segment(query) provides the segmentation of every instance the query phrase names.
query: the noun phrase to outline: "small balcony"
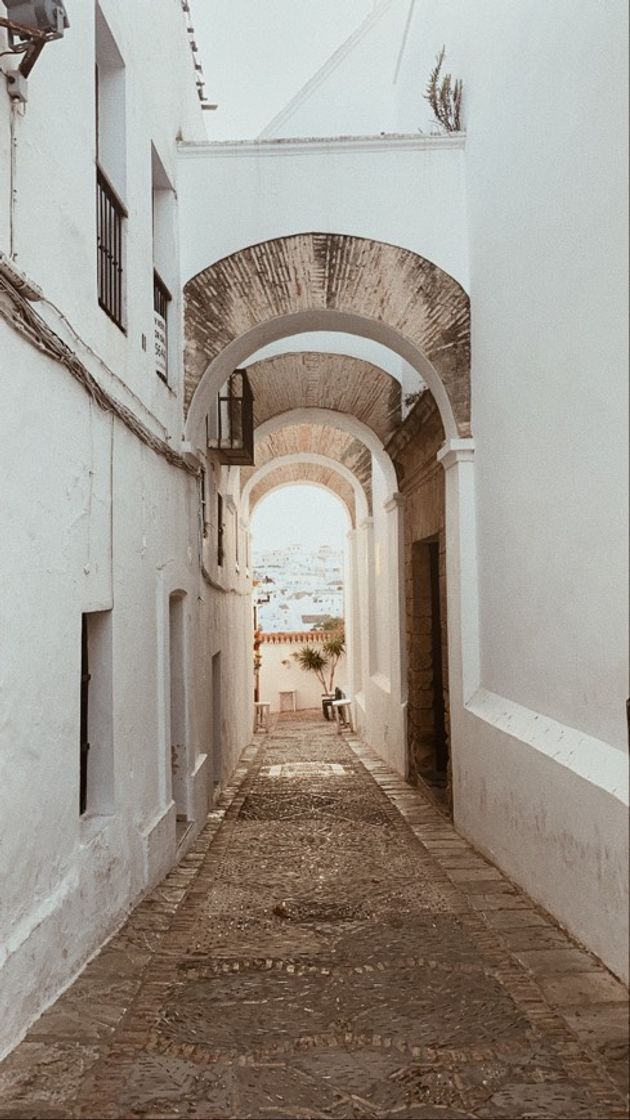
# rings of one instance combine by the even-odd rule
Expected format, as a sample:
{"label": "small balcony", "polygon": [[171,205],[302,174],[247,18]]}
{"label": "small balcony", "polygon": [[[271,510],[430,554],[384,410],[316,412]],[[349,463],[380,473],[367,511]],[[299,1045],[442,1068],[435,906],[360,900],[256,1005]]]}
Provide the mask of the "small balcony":
{"label": "small balcony", "polygon": [[231,375],[217,396],[216,413],[208,417],[208,449],[221,464],[248,466],[254,464],[254,439],[253,394],[246,372],[242,370],[236,370]]}

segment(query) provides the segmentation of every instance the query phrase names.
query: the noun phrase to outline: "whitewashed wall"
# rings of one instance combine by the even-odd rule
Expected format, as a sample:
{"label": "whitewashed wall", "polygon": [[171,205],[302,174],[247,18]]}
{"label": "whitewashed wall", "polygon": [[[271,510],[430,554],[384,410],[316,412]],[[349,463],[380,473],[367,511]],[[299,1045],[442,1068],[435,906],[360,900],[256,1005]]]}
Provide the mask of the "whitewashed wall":
{"label": "whitewashed wall", "polygon": [[[182,246],[182,272],[186,280],[222,257],[258,241],[305,232],[331,232],[376,239],[421,252],[466,286],[468,275],[463,153],[458,139],[437,145],[415,133],[408,137],[286,142],[253,142],[180,145],[178,177]],[[221,222],[200,221],[200,214],[222,214]]]}
{"label": "whitewashed wall", "polygon": [[[96,304],[92,5],[73,4],[67,38],[46,48],[30,79],[29,105],[16,123],[16,257],[100,358],[76,342],[52,306],[39,308],[108,389],[160,436],[181,437],[181,401],[155,377],[152,354],[150,142],[177,188],[184,280],[223,255],[265,238],[309,230],[329,230],[403,244],[435,261],[470,289],[473,311],[473,416],[477,447],[481,687],[454,713],[456,824],[621,974],[626,968],[625,912],[626,531],[625,396],[625,127],[622,97],[609,97],[625,80],[625,4],[584,0],[577,20],[570,0],[418,4],[392,94],[392,39],[402,45],[403,21],[380,44],[387,66],[370,70],[370,83],[345,80],[344,132],[431,130],[421,93],[434,53],[446,42],[449,68],[466,80],[466,151],[417,140],[191,147],[175,159],[176,136],[198,143],[204,136],[179,3],[104,0],[103,8],[129,66],[127,161],[129,324],[123,337]],[[0,682],[5,696],[0,817],[3,891],[1,982],[6,1001],[0,1045],[3,1051],[73,976],[138,896],[174,859],[174,823],[164,742],[164,612],[169,590],[186,590],[190,601],[188,656],[203,671],[191,675],[188,798],[198,828],[210,787],[211,692],[208,654],[224,651],[224,778],[250,731],[251,632],[245,572],[237,573],[230,541],[218,589],[198,580],[196,486],[137,443],[94,408],[68,375],[0,323],[3,531]],[[79,642],[80,612],[113,605],[115,812],[104,819],[77,819]],[[9,101],[0,82],[0,248],[9,246]],[[331,137],[339,132],[339,86],[330,86],[310,130]],[[59,108],[61,95],[72,99],[72,114]]]}
{"label": "whitewashed wall", "polygon": [[[15,134],[15,262],[35,280],[75,327],[79,323],[81,337],[144,404],[143,419],[160,434],[178,432],[179,400],[154,374],[151,185],[151,143],[155,146],[174,188],[178,187],[174,145],[178,135],[197,140],[205,134],[194,83],[193,63],[185,32],[185,17],[177,0],[135,0],[133,8],[116,0],[104,0],[101,6],[126,64],[126,186],[123,192],[130,214],[126,236],[127,332],[125,336],[102,312],[97,303],[95,179],[94,3],[75,3],[70,6],[71,25],[63,39],[47,46],[29,78],[29,104],[17,112]],[[0,91],[0,193],[3,200],[0,231],[5,252],[9,243],[9,103],[3,80]],[[138,402],[101,368],[100,373],[116,393],[138,410]],[[55,329],[64,330],[53,308],[43,309]],[[169,44],[168,79],[164,67],[164,42]],[[179,298],[176,290],[174,320],[179,319]],[[180,386],[181,368],[175,374],[175,390]],[[142,349],[142,334],[147,338],[147,350]],[[4,58],[4,68],[15,64]],[[67,97],[74,107],[70,116]]]}
{"label": "whitewashed wall", "polygon": [[473,6],[454,0],[436,5],[416,0],[407,34],[408,3],[395,0],[341,64],[329,67],[297,97],[270,132],[285,136],[430,132],[436,128],[421,94],[436,53],[446,43],[448,69],[465,81],[466,152],[437,150],[376,136],[373,141],[289,141],[181,149],[181,177],[187,233],[197,227],[195,214],[209,204],[226,216],[220,231],[210,230],[183,259],[187,276],[223,255],[265,238],[316,229],[365,236],[409,246],[440,265],[470,290],[473,318],[473,424],[477,447],[476,488],[480,627],[468,652],[479,669],[474,689],[452,716],[457,825],[620,973],[627,973],[626,929],[607,915],[627,915],[625,814],[627,802],[626,713],[627,679],[627,342],[624,326],[627,304],[626,135],[623,98],[609,95],[626,87],[627,5],[586,0],[576,20],[574,3],[487,0]]}
{"label": "whitewashed wall", "polygon": [[[161,877],[177,857],[170,753],[168,599],[172,591],[184,591],[185,661],[188,670],[181,807],[193,825],[187,842],[201,829],[216,782],[225,782],[251,732],[251,625],[247,574],[237,571],[228,526],[225,563],[214,588],[199,576],[199,488],[195,479],[160,458],[95,403],[63,367],[43,355],[0,318],[0,489],[2,493],[0,632],[1,743],[0,748],[0,985],[4,1003],[0,1026],[0,1055],[16,1043],[28,1024],[60,993],[148,887]],[[151,142],[176,183],[176,135],[204,135],[183,14],[178,0],[127,4],[104,0],[103,8],[128,64],[126,201],[129,212],[126,261],[128,273],[128,330],[121,333],[97,306],[96,270],[93,4],[68,4],[72,25],[63,41],[47,46],[29,78],[29,105],[17,111],[14,237],[16,260],[71,323],[78,338],[46,301],[34,307],[86,365],[93,377],[156,435],[177,445],[181,431],[181,361],[175,361],[171,389],[156,378],[152,348]],[[111,610],[111,661],[92,666],[94,690],[108,673],[112,679],[110,771],[108,796],[96,797],[92,781],[108,748],[94,741],[90,752],[88,814],[79,817],[79,743],[81,614]],[[9,253],[9,101],[0,79],[0,249]],[[220,751],[213,740],[211,658],[220,649],[223,660]],[[173,316],[175,358],[181,350],[178,311]],[[169,66],[165,70],[163,43],[169,42]]]}
{"label": "whitewashed wall", "polygon": [[[301,637],[292,641],[280,641],[264,640],[260,648],[262,659],[260,678],[260,699],[271,703],[271,711],[280,711],[280,691],[295,690],[297,710],[317,708],[321,710],[321,685],[314,674],[308,673],[301,669],[293,655],[310,642],[307,637]],[[342,687],[348,695],[351,691],[346,679],[346,660],[344,656],[339,661],[335,674],[335,686]],[[317,649],[321,649],[321,642],[311,640],[310,644]]]}
{"label": "whitewashed wall", "polygon": [[[0,323],[3,361],[2,419],[4,532],[0,554],[3,582],[0,616],[3,711],[0,789],[0,875],[3,885],[0,980],[7,999],[0,1032],[0,1049],[12,1046],[28,1023],[52,1000],[122,919],[136,898],[166,872],[175,859],[175,806],[171,798],[168,633],[168,599],[171,591],[185,591],[188,726],[183,809],[193,823],[191,838],[203,825],[214,782],[225,782],[251,732],[250,682],[242,676],[249,642],[249,598],[244,590],[225,595],[200,582],[198,558],[198,498],[196,481],[165,463],[93,404],[71,377]],[[113,804],[79,817],[79,704],[81,612],[112,609],[113,733]],[[211,657],[220,649],[223,657],[221,756],[213,755]],[[107,747],[93,740],[87,772],[91,779]],[[94,683],[108,666],[91,664]]]}
{"label": "whitewashed wall", "polygon": [[409,127],[413,94],[436,49],[447,43],[449,69],[465,81],[466,170],[473,335],[473,424],[476,437],[480,592],[481,692],[463,723],[456,792],[458,824],[621,974],[627,974],[626,815],[627,795],[627,429],[627,135],[622,98],[610,100],[608,90],[627,86],[627,4],[586,0],[578,8],[567,0],[548,5],[538,0],[505,5],[495,0],[481,5],[419,3],[400,79],[397,127]]}

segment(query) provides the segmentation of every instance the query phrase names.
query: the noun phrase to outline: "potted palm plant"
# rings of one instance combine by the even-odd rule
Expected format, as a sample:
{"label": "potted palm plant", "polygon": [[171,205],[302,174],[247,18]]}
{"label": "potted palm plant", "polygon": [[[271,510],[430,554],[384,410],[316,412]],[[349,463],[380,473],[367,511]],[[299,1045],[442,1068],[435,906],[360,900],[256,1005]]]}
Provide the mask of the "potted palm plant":
{"label": "potted palm plant", "polygon": [[334,688],[334,679],[337,666],[341,658],[345,652],[345,638],[343,633],[337,633],[330,636],[323,644],[323,653],[326,661],[328,672],[328,692],[333,694]]}
{"label": "potted palm plant", "polygon": [[293,655],[300,667],[305,671],[314,673],[322,686],[322,693],[321,698],[323,715],[327,719],[331,719],[331,703],[335,696],[334,689],[334,680],[336,669],[340,659],[345,651],[345,639],[343,633],[337,633],[330,636],[322,645],[321,651],[309,645],[304,646]]}

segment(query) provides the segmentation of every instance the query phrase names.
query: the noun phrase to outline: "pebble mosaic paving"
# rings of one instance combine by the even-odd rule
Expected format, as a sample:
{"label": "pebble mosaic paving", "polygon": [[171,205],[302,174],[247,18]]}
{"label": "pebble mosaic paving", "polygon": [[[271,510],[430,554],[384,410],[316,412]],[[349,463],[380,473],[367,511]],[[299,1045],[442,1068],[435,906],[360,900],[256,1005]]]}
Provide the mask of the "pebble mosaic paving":
{"label": "pebble mosaic paving", "polygon": [[315,713],[287,715],[250,747],[191,851],[134,911],[122,928],[0,1066],[0,1118],[265,1118],[396,1118],[402,1120],[521,1118],[616,1120],[627,1117],[628,1006],[624,987],[458,834],[434,802],[400,780],[354,736],[341,737]]}

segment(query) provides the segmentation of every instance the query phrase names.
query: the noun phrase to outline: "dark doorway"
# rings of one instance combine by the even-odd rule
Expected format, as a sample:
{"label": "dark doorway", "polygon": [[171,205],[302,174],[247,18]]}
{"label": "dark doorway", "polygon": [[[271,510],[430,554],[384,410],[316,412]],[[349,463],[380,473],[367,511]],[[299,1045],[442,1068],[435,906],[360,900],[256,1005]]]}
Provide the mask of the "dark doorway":
{"label": "dark doorway", "polygon": [[187,737],[186,716],[185,618],[185,595],[181,592],[173,592],[169,598],[170,701],[171,782],[172,796],[176,806],[178,823],[188,821],[187,804],[187,775],[188,771],[186,741]]}
{"label": "dark doorway", "polygon": [[414,543],[412,547],[413,621],[411,640],[409,725],[410,741],[410,768],[412,780],[419,778],[437,789],[445,789],[447,785],[449,756],[445,692],[445,663],[444,620],[439,541],[437,537]]}
{"label": "dark doorway", "polygon": [[114,809],[113,686],[112,635],[112,610],[82,613],[81,640],[79,766],[79,815],[89,817],[109,815]]}
{"label": "dark doorway", "polygon": [[221,652],[216,652],[212,658],[212,767],[211,767],[213,786],[211,793],[212,797],[219,786],[221,771],[221,731],[222,713],[221,709],[222,701],[222,678]]}
{"label": "dark doorway", "polygon": [[80,762],[79,803],[80,815],[84,815],[87,808],[87,780],[89,743],[88,739],[89,689],[90,678],[87,616],[83,613],[81,631],[81,664],[80,687]]}

